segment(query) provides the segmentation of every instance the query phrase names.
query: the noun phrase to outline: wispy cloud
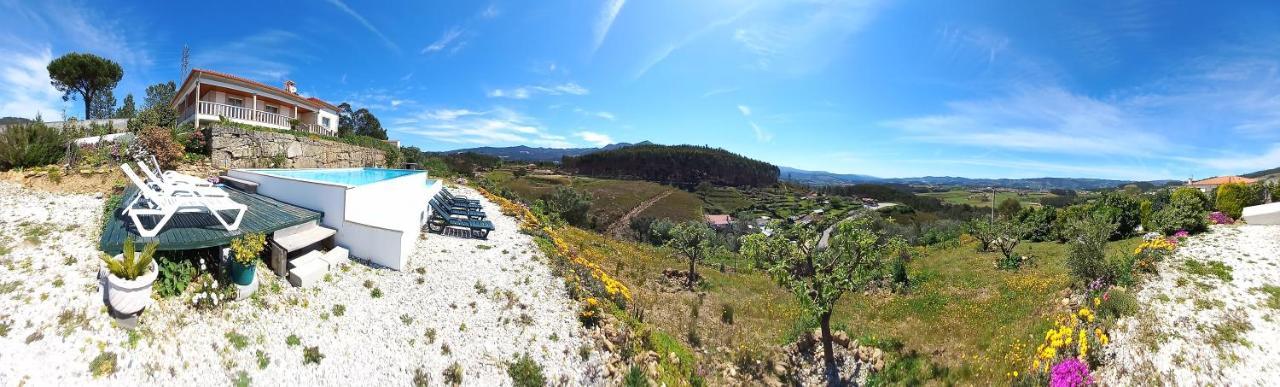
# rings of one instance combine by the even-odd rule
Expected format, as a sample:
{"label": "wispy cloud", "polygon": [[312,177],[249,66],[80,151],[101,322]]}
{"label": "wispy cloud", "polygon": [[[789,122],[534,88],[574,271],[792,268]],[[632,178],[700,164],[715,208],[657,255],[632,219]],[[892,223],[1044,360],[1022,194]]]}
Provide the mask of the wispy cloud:
{"label": "wispy cloud", "polygon": [[593,39],[590,53],[594,56],[594,54],[603,43],[609,32],[616,18],[625,4],[625,0],[606,0],[601,9],[599,15],[593,28]]}
{"label": "wispy cloud", "polygon": [[399,133],[420,136],[433,140],[447,143],[483,145],[530,145],[552,147],[572,147],[573,143],[568,141],[568,137],[548,132],[538,120],[505,107],[497,107],[484,111],[478,111],[461,108],[446,108],[426,110],[415,115],[393,119],[391,129]]}
{"label": "wispy cloud", "polygon": [[562,95],[584,95],[589,94],[589,90],[573,82],[547,85],[528,86],[524,86],[506,89],[491,89],[485,94],[492,98],[500,98],[527,99],[535,95],[551,95],[555,96]]}
{"label": "wispy cloud", "polygon": [[495,3],[490,3],[485,9],[480,12],[479,17],[486,19],[491,19],[496,17],[500,15],[500,10]]}
{"label": "wispy cloud", "polygon": [[422,49],[421,53],[426,54],[441,51],[447,48],[452,44],[463,34],[464,30],[458,26],[453,26],[444,32],[441,37]]}
{"label": "wispy cloud", "polygon": [[700,96],[704,99],[723,94],[731,93],[735,92],[739,90],[738,88],[721,88],[715,89],[710,90]]}
{"label": "wispy cloud", "polygon": [[941,46],[946,53],[954,59],[970,49],[976,50],[988,66],[995,63],[998,57],[1010,47],[1010,39],[1006,36],[984,28],[964,28],[956,26],[946,25],[939,32]]}
{"label": "wispy cloud", "polygon": [[400,47],[385,35],[375,26],[364,17],[346,4],[341,0],[328,0],[329,3],[335,6],[340,10],[352,17],[367,29],[374,34],[390,49],[398,53],[401,51]]}
{"label": "wispy cloud", "polygon": [[617,117],[613,113],[606,111],[594,111],[588,110],[581,108],[574,108],[573,111],[579,114],[586,116],[594,117],[610,121],[616,121]]}
{"label": "wispy cloud", "polygon": [[756,61],[750,66],[762,70],[777,70],[788,73],[806,73],[816,69],[824,68],[831,58],[830,52],[839,47],[851,36],[860,31],[873,20],[882,7],[879,1],[820,1],[816,2],[785,2],[766,6],[768,17],[755,18],[745,21],[734,30],[733,39],[746,51],[754,55]]}
{"label": "wispy cloud", "polygon": [[654,67],[663,62],[674,52],[695,41],[707,34],[725,27],[735,22],[753,10],[756,6],[752,5],[744,8],[732,15],[719,19],[715,20],[675,41],[660,45],[644,59],[640,61],[639,65],[633,73],[631,77],[633,80],[641,78]]}
{"label": "wispy cloud", "polygon": [[18,52],[0,49],[0,57],[7,58],[0,62],[0,116],[13,116],[33,119],[38,113],[46,120],[61,120],[62,107],[66,106],[61,99],[62,94],[52,87],[46,66],[53,59],[50,48],[46,47],[32,52]]}
{"label": "wispy cloud", "polygon": [[236,40],[232,40],[213,47],[193,47],[191,61],[193,68],[209,68],[246,76],[263,81],[277,81],[285,79],[299,65],[303,65],[315,58],[305,53],[311,43],[292,32],[280,30],[265,30]]}
{"label": "wispy cloud", "polygon": [[1187,158],[1186,161],[1200,164],[1218,171],[1236,171],[1234,173],[1242,173],[1274,168],[1280,165],[1280,143],[1273,143],[1269,149],[1259,154],[1234,154],[1218,156]]}
{"label": "wispy cloud", "polygon": [[755,137],[758,142],[771,142],[774,135],[756,123],[752,116],[752,109],[745,105],[740,104],[736,106],[741,115],[745,118],[748,125],[752,130]]}
{"label": "wispy cloud", "polygon": [[614,140],[608,135],[600,133],[588,131],[583,131],[575,133],[575,135],[584,141],[598,147],[602,147],[614,143]]}

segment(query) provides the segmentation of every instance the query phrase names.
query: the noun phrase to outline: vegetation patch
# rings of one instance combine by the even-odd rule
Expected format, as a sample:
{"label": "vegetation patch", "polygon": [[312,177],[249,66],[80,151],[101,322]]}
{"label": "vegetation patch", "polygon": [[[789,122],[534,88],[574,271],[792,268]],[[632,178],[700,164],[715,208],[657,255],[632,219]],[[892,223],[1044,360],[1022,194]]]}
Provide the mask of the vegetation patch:
{"label": "vegetation patch", "polygon": [[544,375],[542,366],[536,362],[526,353],[519,356],[512,362],[507,365],[507,373],[511,378],[514,386],[519,387],[541,387],[546,385],[547,381]]}
{"label": "vegetation patch", "polygon": [[89,368],[90,372],[95,378],[114,374],[117,369],[117,355],[113,352],[102,352],[90,361]]}
{"label": "vegetation patch", "polygon": [[1184,262],[1184,271],[1189,274],[1198,276],[1216,278],[1224,282],[1229,282],[1233,280],[1232,274],[1232,268],[1220,261],[1212,261],[1202,262],[1198,260],[1191,259]]}

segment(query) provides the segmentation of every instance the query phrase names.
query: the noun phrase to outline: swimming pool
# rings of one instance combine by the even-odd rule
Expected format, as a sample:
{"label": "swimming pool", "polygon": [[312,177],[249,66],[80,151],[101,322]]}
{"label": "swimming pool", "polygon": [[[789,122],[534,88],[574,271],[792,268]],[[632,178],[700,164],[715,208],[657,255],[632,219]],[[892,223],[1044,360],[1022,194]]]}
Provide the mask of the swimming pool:
{"label": "swimming pool", "polygon": [[433,188],[438,189],[440,183],[428,184],[427,171],[374,168],[326,168],[322,169],[232,169],[227,176],[257,183],[259,193],[287,203],[321,212],[321,225],[337,230],[335,238],[336,244],[347,249],[352,256],[400,271],[405,267],[420,233],[422,219],[428,216],[427,198]]}
{"label": "swimming pool", "polygon": [[251,169],[245,170],[274,176],[302,180],[351,186],[360,186],[417,173],[424,173],[424,171],[374,168],[344,168],[342,169]]}

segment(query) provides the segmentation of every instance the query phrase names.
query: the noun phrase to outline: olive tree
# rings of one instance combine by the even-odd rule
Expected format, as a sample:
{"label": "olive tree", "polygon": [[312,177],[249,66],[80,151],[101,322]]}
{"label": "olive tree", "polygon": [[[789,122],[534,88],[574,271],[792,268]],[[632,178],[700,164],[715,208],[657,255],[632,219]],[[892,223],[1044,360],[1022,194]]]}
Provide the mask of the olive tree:
{"label": "olive tree", "polygon": [[83,102],[84,106],[85,118],[89,118],[93,110],[92,104],[99,99],[99,95],[111,91],[117,84],[123,76],[123,71],[120,65],[113,61],[93,54],[83,53],[68,53],[50,62],[47,67],[51,83],[58,91],[64,93],[63,100],[68,101],[76,99],[76,94]]}
{"label": "olive tree", "polygon": [[746,256],[763,264],[766,271],[775,282],[792,292],[810,314],[816,316],[820,324],[825,363],[828,374],[834,373],[835,367],[830,328],[830,320],[834,306],[846,292],[863,290],[886,275],[886,264],[907,248],[904,240],[876,232],[870,216],[854,216],[835,225],[826,248],[819,247],[821,232],[814,228],[806,226],[781,227],[771,236],[753,234],[743,238],[741,252]]}
{"label": "olive tree", "polygon": [[716,232],[700,221],[687,221],[677,225],[671,230],[670,237],[663,245],[674,250],[688,259],[689,271],[686,282],[689,289],[693,289],[696,277],[696,263],[715,253],[719,249],[716,243]]}
{"label": "olive tree", "polygon": [[979,247],[982,252],[991,251],[992,244],[997,237],[995,225],[990,220],[980,219],[973,219],[969,225],[969,231],[970,235],[981,243]]}
{"label": "olive tree", "polygon": [[1015,258],[1015,249],[1027,236],[1029,232],[1029,228],[1026,223],[1015,219],[1005,219],[997,222],[993,225],[995,238],[991,244],[997,250],[1001,253],[1004,259],[998,263],[998,267],[1006,269],[1014,269],[1021,265],[1021,259]]}

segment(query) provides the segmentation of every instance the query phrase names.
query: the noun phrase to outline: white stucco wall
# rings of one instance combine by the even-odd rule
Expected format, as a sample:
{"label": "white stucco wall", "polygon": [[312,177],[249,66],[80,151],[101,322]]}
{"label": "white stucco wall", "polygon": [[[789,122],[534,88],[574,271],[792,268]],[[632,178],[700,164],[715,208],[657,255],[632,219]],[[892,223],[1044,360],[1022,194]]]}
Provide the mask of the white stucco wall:
{"label": "white stucco wall", "polygon": [[330,130],[336,132],[338,127],[338,114],[322,109],[317,112],[318,113],[318,117],[316,121],[317,124],[322,124],[322,119],[328,117],[330,122],[327,128]]}

